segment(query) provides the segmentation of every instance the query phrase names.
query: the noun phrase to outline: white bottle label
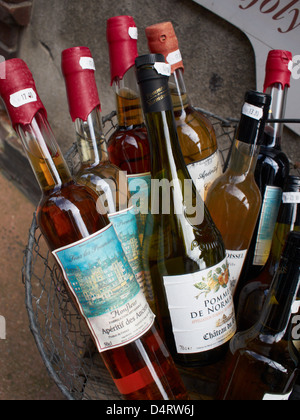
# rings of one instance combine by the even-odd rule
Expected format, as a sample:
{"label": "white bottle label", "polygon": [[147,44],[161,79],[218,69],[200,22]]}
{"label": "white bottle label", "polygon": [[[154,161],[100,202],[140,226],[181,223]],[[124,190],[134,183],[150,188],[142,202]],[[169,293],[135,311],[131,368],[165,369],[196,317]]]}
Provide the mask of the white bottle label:
{"label": "white bottle label", "polygon": [[249,117],[257,120],[261,120],[263,116],[263,109],[248,103],[245,103],[242,110],[242,114]]}
{"label": "white bottle label", "polygon": [[270,253],[274,231],[282,198],[282,191],[280,187],[267,186],[266,189],[260,218],[259,227],[257,238],[257,242],[254,256],[253,265],[261,266],[265,265],[268,259]]}
{"label": "white bottle label", "polygon": [[291,396],[292,392],[289,393],[284,395],[272,394],[266,394],[264,395],[263,400],[268,401],[285,401],[289,400],[290,396]]}
{"label": "white bottle label", "polygon": [[62,269],[66,283],[72,293],[82,315],[86,322],[100,352],[126,345],[136,340],[148,331],[154,323],[154,316],[139,286],[131,268],[126,258],[113,226],[110,225],[100,231],[82,240],[52,252]]}
{"label": "white bottle label", "polygon": [[284,192],[282,198],[282,203],[287,204],[296,204],[300,203],[300,192]]}
{"label": "white bottle label", "polygon": [[95,64],[93,58],[89,57],[81,57],[79,63],[83,70],[96,70]]}
{"label": "white bottle label", "polygon": [[196,186],[203,200],[205,200],[208,191],[211,185],[218,177],[222,175],[222,168],[219,150],[206,159],[187,165],[190,175]]}
{"label": "white bottle label", "polygon": [[36,92],[31,88],[27,88],[29,89],[24,89],[15,93],[10,96],[10,103],[13,107],[18,108],[24,105],[37,101],[37,97]]}
{"label": "white bottle label", "polygon": [[229,275],[230,283],[232,291],[232,294],[234,294],[239,278],[241,274],[245,259],[247,253],[247,249],[245,250],[238,251],[234,250],[227,250],[227,259],[229,270]]}
{"label": "white bottle label", "polygon": [[178,63],[182,61],[182,56],[180,51],[179,49],[173,52],[169,53],[166,59],[167,62],[171,65],[177,64]]}
{"label": "white bottle label", "polygon": [[176,276],[167,276],[163,278],[165,287],[172,325],[177,351],[180,354],[198,353],[213,349],[220,346],[230,340],[236,331],[236,323],[232,295],[229,283],[229,276],[227,263],[226,259],[219,264],[209,269],[194,273]]}

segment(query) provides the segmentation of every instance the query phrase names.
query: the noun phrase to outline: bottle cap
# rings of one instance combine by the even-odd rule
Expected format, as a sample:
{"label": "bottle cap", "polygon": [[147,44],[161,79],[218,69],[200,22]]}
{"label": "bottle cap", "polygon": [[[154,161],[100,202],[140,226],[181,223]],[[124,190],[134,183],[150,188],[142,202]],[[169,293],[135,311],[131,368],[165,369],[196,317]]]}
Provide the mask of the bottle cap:
{"label": "bottle cap", "polygon": [[164,22],[147,27],[145,31],[147,36],[149,49],[151,53],[160,54],[164,55],[166,62],[171,65],[172,74],[176,69],[180,68],[184,69],[182,58],[179,48],[178,40],[176,36],[174,28],[171,22]]}
{"label": "bottle cap", "polygon": [[288,51],[282,50],[273,50],[269,52],[266,64],[266,73],[264,85],[264,93],[266,89],[276,83],[280,83],[284,89],[286,85],[290,88],[290,81],[292,72],[293,58],[292,53]]}
{"label": "bottle cap", "polygon": [[38,95],[35,83],[32,75],[26,63],[20,59],[17,58],[5,61],[0,64],[0,74],[5,76],[0,79],[0,95],[3,99],[14,128],[20,124],[25,125],[30,124],[38,111],[42,111],[47,118],[47,112],[41,100]]}
{"label": "bottle cap", "polygon": [[146,54],[136,58],[135,63],[137,71],[137,77],[138,83],[148,80],[160,79],[163,77],[170,77],[171,73],[171,66],[165,63],[165,57],[161,54]]}
{"label": "bottle cap", "polygon": [[62,52],[62,61],[61,65],[65,81],[70,113],[73,122],[78,118],[84,121],[87,121],[88,116],[97,106],[101,110],[100,100],[95,78],[95,64],[90,50],[86,47],[76,47],[74,48],[67,49]]}
{"label": "bottle cap", "polygon": [[107,24],[107,39],[109,47],[110,64],[111,74],[111,86],[116,78],[122,80],[125,74],[130,68],[134,66],[136,57],[138,56],[137,42],[138,36],[138,31],[133,17],[129,16],[119,16],[108,19]]}

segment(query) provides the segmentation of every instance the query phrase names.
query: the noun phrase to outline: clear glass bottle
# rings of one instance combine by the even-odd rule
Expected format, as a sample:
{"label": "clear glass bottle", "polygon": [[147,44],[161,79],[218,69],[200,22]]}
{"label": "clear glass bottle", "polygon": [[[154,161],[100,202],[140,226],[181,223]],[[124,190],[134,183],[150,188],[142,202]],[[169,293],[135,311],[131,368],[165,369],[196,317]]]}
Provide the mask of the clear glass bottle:
{"label": "clear glass bottle", "polygon": [[216,228],[189,174],[180,148],[168,82],[171,67],[166,64],[163,55],[150,54],[137,58],[136,63],[138,80],[140,88],[142,103],[152,151],[152,163],[151,212],[148,216],[143,247],[145,271],[149,273],[152,280],[159,323],[164,333],[169,348],[176,362],[186,366],[193,366],[209,364],[220,360],[226,351],[228,342],[235,332],[236,328],[232,295],[228,282],[228,270],[224,245],[220,233]]}
{"label": "clear glass bottle", "polygon": [[257,278],[251,279],[243,288],[239,296],[239,301],[237,309],[237,315],[238,331],[244,331],[251,327],[258,321],[274,275],[279,265],[280,259],[288,234],[292,231],[300,231],[300,178],[295,176],[289,176],[288,181],[283,193],[282,200],[273,237],[271,251],[267,262],[263,269],[260,273]]}
{"label": "clear glass bottle", "polygon": [[146,34],[148,41],[149,48],[151,53],[163,54],[167,63],[171,65],[171,74],[169,83],[178,135],[181,148],[188,170],[202,197],[205,201],[209,187],[222,173],[222,164],[216,138],[216,134],[211,121],[191,104],[185,85],[184,76],[184,66],[178,42],[172,22],[163,22],[146,28]]}
{"label": "clear glass bottle", "polygon": [[228,168],[223,175],[214,182],[208,192],[206,204],[216,225],[220,231],[226,246],[231,286],[234,294],[236,289],[257,221],[261,207],[261,194],[254,177],[254,173],[259,152],[261,140],[270,105],[270,96],[259,92],[250,91],[246,93],[241,117]]}
{"label": "clear glass bottle", "polygon": [[130,193],[133,195],[140,191],[140,199],[136,204],[141,210],[137,215],[138,226],[140,235],[140,240],[142,244],[146,218],[148,210],[151,181],[150,171],[151,167],[150,158],[150,151],[146,126],[145,125],[140,102],[140,97],[134,67],[135,60],[138,55],[137,45],[138,35],[138,31],[133,18],[130,16],[118,16],[108,19],[107,24],[107,39],[109,48],[111,75],[111,82],[115,90],[118,121],[118,125],[116,129],[108,139],[108,149],[110,160],[122,170],[127,172]]}
{"label": "clear glass bottle", "polygon": [[134,206],[131,203],[127,177],[126,173],[110,162],[102,126],[100,109],[100,101],[95,78],[95,64],[90,50],[86,47],[75,47],[62,51],[62,70],[65,81],[70,113],[75,126],[77,144],[80,160],[80,164],[75,177],[76,181],[81,184],[93,189],[97,194],[102,205],[100,209],[104,209],[117,234],[127,258],[140,285],[149,303],[153,305],[153,294],[151,290],[151,284],[146,285],[142,261],[142,252]]}
{"label": "clear glass bottle", "polygon": [[290,232],[281,259],[279,267],[276,272],[259,320],[250,330],[236,334],[230,343],[230,347],[224,371],[221,377],[217,399],[222,400],[284,400],[288,399],[293,390],[299,371],[299,354],[293,343],[293,316],[299,312],[300,302],[300,232]]}
{"label": "clear glass bottle", "polygon": [[187,398],[186,391],[173,361],[154,324],[154,316],[138,284],[114,230],[106,215],[98,212],[97,207],[98,196],[90,189],[74,182],[48,123],[46,111],[37,93],[32,75],[24,62],[18,58],[1,63],[6,73],[6,79],[0,79],[0,93],[5,103],[13,125],[21,140],[42,191],[42,197],[37,210],[37,221],[47,243],[62,271],[67,289],[85,322],[106,365],[118,389],[125,399],[158,399],[162,400]]}
{"label": "clear glass bottle", "polygon": [[264,92],[270,95],[272,99],[269,119],[281,120],[281,122],[267,122],[265,128],[263,141],[255,170],[255,180],[260,189],[262,197],[262,206],[257,224],[254,233],[241,277],[240,285],[241,287],[249,280],[258,276],[268,259],[271,247],[273,235],[281,201],[283,189],[286,184],[288,178],[290,167],[289,160],[281,148],[281,143],[284,124],[281,119],[284,119],[288,92],[290,86],[292,55],[290,52],[281,50],[273,50],[269,53],[266,65],[266,74],[264,86]]}

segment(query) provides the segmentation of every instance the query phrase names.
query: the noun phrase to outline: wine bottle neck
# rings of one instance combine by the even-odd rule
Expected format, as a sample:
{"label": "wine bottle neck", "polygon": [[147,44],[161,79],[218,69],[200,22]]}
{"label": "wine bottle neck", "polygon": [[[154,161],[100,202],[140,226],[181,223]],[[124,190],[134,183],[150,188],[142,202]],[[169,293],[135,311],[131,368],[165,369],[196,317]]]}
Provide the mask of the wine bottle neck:
{"label": "wine bottle neck", "polygon": [[248,144],[238,140],[236,140],[233,146],[230,162],[229,161],[228,173],[233,177],[235,177],[237,182],[243,182],[246,178],[250,176],[254,176],[257,161],[259,153],[260,147],[254,144]]}
{"label": "wine bottle neck", "polygon": [[56,141],[47,119],[42,112],[38,112],[33,119],[30,125],[18,125],[16,128],[18,134],[22,142],[41,189],[43,193],[47,193],[72,181],[71,175],[67,165]]}
{"label": "wine bottle neck", "polygon": [[93,167],[98,165],[102,162],[105,162],[109,160],[106,142],[104,137],[100,110],[97,106],[88,116],[87,121],[84,121],[78,118],[75,122],[76,136],[81,165],[85,167]]}
{"label": "wine bottle neck", "polygon": [[279,267],[273,279],[272,285],[265,304],[262,311],[260,319],[256,327],[260,333],[261,337],[265,336],[265,338],[269,336],[271,340],[280,341],[286,333],[293,310],[293,305],[296,300],[300,285],[300,268],[298,264],[286,257],[282,257],[280,263]]}
{"label": "wine bottle neck", "polygon": [[[287,85],[283,88],[281,83],[276,83],[271,86],[267,88],[266,93],[271,95],[272,101],[270,110],[269,115],[269,119],[280,120],[284,119],[285,115],[287,99],[288,91],[289,87]],[[264,140],[263,145],[267,147],[272,148],[281,149],[281,142],[283,131],[284,126],[283,122],[267,122],[265,128]]]}
{"label": "wine bottle neck", "polygon": [[141,106],[139,93],[134,67],[132,67],[127,71],[122,80],[120,79],[115,79],[114,83],[116,95],[116,103],[117,109],[118,123],[120,127],[125,128],[133,127],[142,125],[144,122]]}
{"label": "wine bottle neck", "polygon": [[174,109],[175,114],[176,113],[182,111],[184,111],[190,104],[191,106],[190,101],[187,93],[185,83],[184,81],[183,70],[180,68],[174,71],[170,77],[169,82],[170,91]]}

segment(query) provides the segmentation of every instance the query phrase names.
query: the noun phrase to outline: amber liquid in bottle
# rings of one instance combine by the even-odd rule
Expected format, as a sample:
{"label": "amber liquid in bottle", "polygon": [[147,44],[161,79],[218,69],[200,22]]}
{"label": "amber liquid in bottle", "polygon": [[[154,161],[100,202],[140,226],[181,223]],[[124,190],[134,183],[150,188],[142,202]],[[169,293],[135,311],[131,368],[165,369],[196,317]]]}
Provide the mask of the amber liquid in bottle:
{"label": "amber liquid in bottle", "polygon": [[[76,242],[99,231],[109,224],[107,216],[99,214],[97,207],[98,195],[91,190],[74,182],[59,150],[51,139],[52,135],[47,123],[41,114],[37,114],[30,126],[20,126],[18,132],[25,145],[27,153],[43,192],[42,198],[38,207],[37,216],[38,224],[51,251]],[[188,399],[185,388],[171,358],[154,325],[141,338],[127,345],[101,353],[104,361],[114,380],[115,384],[126,399]],[[43,136],[48,138],[46,143]]]}

